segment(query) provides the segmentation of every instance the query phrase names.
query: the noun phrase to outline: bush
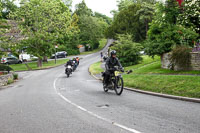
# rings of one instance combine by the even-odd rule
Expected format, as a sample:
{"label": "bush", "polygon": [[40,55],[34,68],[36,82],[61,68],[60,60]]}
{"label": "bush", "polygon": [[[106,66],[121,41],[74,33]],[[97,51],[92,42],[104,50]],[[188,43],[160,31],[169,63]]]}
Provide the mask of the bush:
{"label": "bush", "polygon": [[68,55],[76,55],[80,54],[78,47],[77,49],[68,49],[66,50]]}
{"label": "bush", "polygon": [[8,71],[8,73],[12,70],[13,70],[11,67],[3,64],[0,64],[0,71]]}
{"label": "bush", "polygon": [[9,78],[7,84],[10,84],[14,82],[13,79]]}
{"label": "bush", "polygon": [[18,74],[14,73],[13,76],[14,80],[17,80],[18,78]]}
{"label": "bush", "polygon": [[132,42],[131,40],[132,40],[130,35],[119,35],[118,37],[118,41],[116,42],[112,48],[113,49],[117,51],[117,57],[118,57],[120,61],[123,66],[128,66],[137,64],[142,60],[140,52],[143,48],[141,44]]}
{"label": "bush", "polygon": [[183,45],[192,47],[194,45],[193,42],[193,41],[197,39],[198,35],[193,31],[192,30],[187,28],[187,29],[181,26],[175,25],[170,25],[160,26],[157,24],[152,24],[149,31],[148,32],[148,39],[146,40],[145,47],[145,53],[146,53],[151,56],[157,55],[161,55],[164,53],[170,52],[174,46],[178,46]]}
{"label": "bush", "polygon": [[170,59],[171,64],[172,62],[171,66],[171,70],[172,68],[173,70],[175,65],[180,66],[185,69],[186,69],[190,68],[191,62],[191,56],[190,51],[191,53],[191,48],[189,48],[185,46],[178,46],[172,50],[172,53]]}

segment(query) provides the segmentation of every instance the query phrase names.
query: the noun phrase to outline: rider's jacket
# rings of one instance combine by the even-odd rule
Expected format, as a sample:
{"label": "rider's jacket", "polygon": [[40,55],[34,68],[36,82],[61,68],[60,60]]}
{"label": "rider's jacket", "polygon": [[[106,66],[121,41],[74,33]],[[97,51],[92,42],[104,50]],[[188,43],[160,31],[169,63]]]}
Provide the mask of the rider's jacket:
{"label": "rider's jacket", "polygon": [[66,67],[68,65],[72,66],[73,65],[72,61],[68,61],[66,64]]}
{"label": "rider's jacket", "polygon": [[118,67],[122,68],[122,66],[119,61],[118,58],[114,57],[116,58],[109,57],[106,61],[106,62],[105,66],[106,70],[110,70],[111,69],[115,67],[113,66],[120,66]]}

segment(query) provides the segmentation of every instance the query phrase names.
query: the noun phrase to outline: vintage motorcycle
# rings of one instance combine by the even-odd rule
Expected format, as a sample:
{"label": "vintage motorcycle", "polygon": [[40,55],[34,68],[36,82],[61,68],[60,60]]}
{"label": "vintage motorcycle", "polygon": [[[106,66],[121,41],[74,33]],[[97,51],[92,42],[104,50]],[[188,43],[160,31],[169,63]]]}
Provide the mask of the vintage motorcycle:
{"label": "vintage motorcycle", "polygon": [[124,84],[122,75],[125,74],[129,74],[133,71],[131,70],[124,72],[123,72],[118,68],[120,67],[114,67],[114,72],[110,74],[112,75],[109,76],[109,83],[110,83],[107,87],[105,81],[105,80],[104,76],[105,78],[105,72],[102,73],[103,81],[103,88],[105,92],[108,92],[108,90],[113,90],[115,91],[117,95],[121,95],[123,91],[124,87]]}
{"label": "vintage motorcycle", "polygon": [[71,65],[66,65],[68,66],[64,66],[66,67],[65,72],[65,73],[67,76],[67,77],[71,76],[69,75],[72,74],[72,70],[73,72],[72,67]]}

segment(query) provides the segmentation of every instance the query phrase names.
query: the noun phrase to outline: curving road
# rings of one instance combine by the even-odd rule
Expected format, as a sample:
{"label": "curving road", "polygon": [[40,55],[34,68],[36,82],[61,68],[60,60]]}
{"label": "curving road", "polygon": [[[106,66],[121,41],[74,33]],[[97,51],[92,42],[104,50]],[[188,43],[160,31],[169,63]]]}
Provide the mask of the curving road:
{"label": "curving road", "polygon": [[[68,79],[64,73],[64,66],[51,69],[29,72],[22,72],[18,74],[24,78],[5,89],[0,90],[0,133],[113,133],[132,133],[130,132],[139,133],[200,133],[200,104],[152,96],[128,91],[124,91],[122,95],[118,96],[113,92],[104,93],[101,82],[90,76],[88,72],[88,68],[91,64],[100,60],[100,53],[95,53],[95,54],[83,56],[77,71]],[[108,40],[108,44],[112,43],[112,40]]]}

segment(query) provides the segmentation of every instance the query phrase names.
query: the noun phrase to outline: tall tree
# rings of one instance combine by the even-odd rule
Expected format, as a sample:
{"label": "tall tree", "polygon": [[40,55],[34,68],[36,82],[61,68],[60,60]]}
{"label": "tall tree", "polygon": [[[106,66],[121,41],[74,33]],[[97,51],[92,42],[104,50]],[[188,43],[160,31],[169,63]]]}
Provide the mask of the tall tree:
{"label": "tall tree", "polygon": [[0,19],[2,16],[2,12],[3,8],[2,1],[0,1]]}
{"label": "tall tree", "polygon": [[2,5],[3,10],[2,11],[1,9],[3,18],[8,18],[8,15],[11,13],[9,12],[13,12],[17,10],[17,6],[13,3],[17,0],[0,0]]}
{"label": "tall tree", "polygon": [[200,6],[199,8],[200,4],[200,1],[198,0],[184,0],[184,2],[182,8],[182,13],[179,15],[178,20],[179,24],[181,24],[187,27],[191,27],[194,30],[199,34],[199,39],[200,37]]}
{"label": "tall tree", "polygon": [[95,12],[94,15],[94,17],[101,18],[108,24],[110,25],[112,21],[113,20],[109,17],[105,15],[98,12]]}
{"label": "tall tree", "polygon": [[72,5],[72,0],[62,0],[66,6],[70,9],[71,9]]}
{"label": "tall tree", "polygon": [[138,42],[139,42],[145,39],[145,25],[141,23],[140,23],[139,19],[139,15],[136,15],[137,13],[141,8],[141,4],[139,3],[134,3],[132,4],[126,8],[120,11],[114,18],[112,25],[107,29],[106,36],[109,38],[116,38],[116,35],[119,34],[131,34],[133,39],[131,40]]}
{"label": "tall tree", "polygon": [[107,23],[102,19],[96,18],[92,16],[86,16],[84,15],[79,17],[79,25],[80,31],[81,31],[79,35],[80,35],[80,36],[79,40],[80,38],[81,43],[86,44],[90,44],[92,49],[93,49],[97,48],[99,44],[99,40],[104,37],[104,32],[107,27]]}
{"label": "tall tree", "polygon": [[25,35],[26,35],[26,39],[22,41],[23,46],[27,48],[28,53],[32,54],[38,57],[39,58],[38,63],[38,67],[42,67],[42,57],[50,55],[55,46],[58,42],[59,39],[63,38],[63,35],[73,36],[74,28],[71,24],[72,24],[72,20],[71,15],[68,8],[64,4],[61,0],[31,0],[31,1],[24,4],[17,12],[12,15],[14,19],[15,17],[19,21],[20,27]]}
{"label": "tall tree", "polygon": [[139,21],[143,24],[145,25],[146,36],[147,36],[147,32],[149,28],[148,27],[149,23],[152,21],[154,13],[154,8],[152,4],[149,4],[144,2],[141,7],[141,9],[136,12],[136,16],[139,16]]}
{"label": "tall tree", "polygon": [[85,15],[88,16],[92,16],[93,14],[92,10],[88,8],[84,0],[82,2],[76,5],[76,8],[74,13],[75,13],[79,16]]}

